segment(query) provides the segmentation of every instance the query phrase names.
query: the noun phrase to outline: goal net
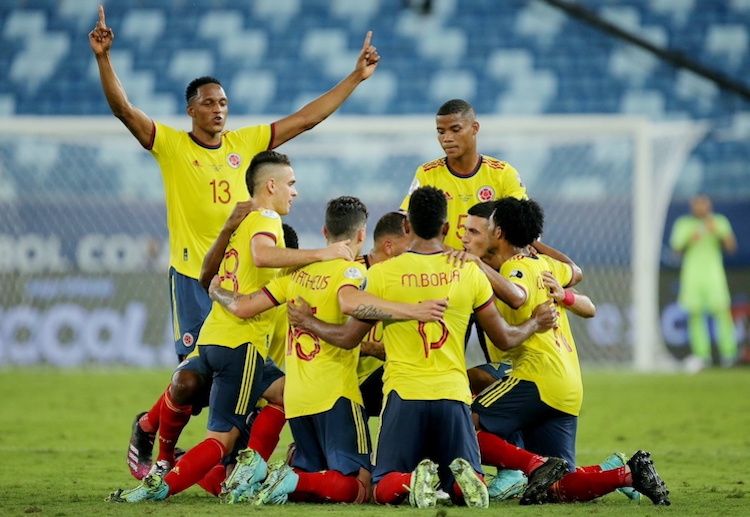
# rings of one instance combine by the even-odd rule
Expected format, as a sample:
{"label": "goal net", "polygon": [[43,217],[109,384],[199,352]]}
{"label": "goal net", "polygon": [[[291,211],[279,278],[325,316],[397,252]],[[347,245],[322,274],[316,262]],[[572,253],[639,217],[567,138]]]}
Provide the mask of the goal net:
{"label": "goal net", "polygon": [[[167,272],[167,244],[162,185],[157,165],[119,122],[111,118],[0,119],[0,337],[0,365],[46,363],[67,366],[95,363],[122,363],[138,365],[174,365],[175,359],[172,343]],[[666,358],[657,322],[658,261],[664,218],[675,178],[706,128],[693,122],[653,123],[637,118],[610,116],[515,118],[481,116],[478,139],[480,152],[508,161],[518,169],[531,197],[539,201],[547,213],[543,241],[567,253],[583,268],[585,277],[579,288],[593,299],[599,311],[593,320],[570,319],[582,361],[590,365],[631,367],[641,370],[663,368]],[[290,155],[298,181],[299,198],[287,220],[300,234],[302,247],[321,246],[324,202],[333,197],[348,194],[360,197],[370,207],[370,229],[381,215],[398,207],[418,165],[441,155],[431,116],[395,117],[335,117],[279,149]],[[260,122],[235,118],[231,127]],[[186,119],[164,121],[185,130]],[[470,363],[482,361],[477,349],[471,349]]]}

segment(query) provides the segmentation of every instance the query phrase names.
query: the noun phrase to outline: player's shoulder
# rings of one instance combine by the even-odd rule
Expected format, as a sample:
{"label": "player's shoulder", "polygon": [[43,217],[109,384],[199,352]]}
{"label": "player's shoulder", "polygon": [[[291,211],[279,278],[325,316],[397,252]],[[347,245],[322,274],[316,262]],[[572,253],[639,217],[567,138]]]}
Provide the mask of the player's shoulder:
{"label": "player's shoulder", "polygon": [[493,171],[501,172],[507,170],[514,170],[514,168],[506,161],[490,156],[486,155],[482,155],[483,163],[488,168]]}
{"label": "player's shoulder", "polygon": [[267,226],[270,224],[274,226],[278,226],[281,230],[281,217],[276,211],[269,209],[258,209],[250,212],[240,224],[247,225],[260,225]]}
{"label": "player's shoulder", "polygon": [[422,164],[420,167],[424,172],[428,172],[437,170],[441,168],[446,168],[446,158],[442,157]]}

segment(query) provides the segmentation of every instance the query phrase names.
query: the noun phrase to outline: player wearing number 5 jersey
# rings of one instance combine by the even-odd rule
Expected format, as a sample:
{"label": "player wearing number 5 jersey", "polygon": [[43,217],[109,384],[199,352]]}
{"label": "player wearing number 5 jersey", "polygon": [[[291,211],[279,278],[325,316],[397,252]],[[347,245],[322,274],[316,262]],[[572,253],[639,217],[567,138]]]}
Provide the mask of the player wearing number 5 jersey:
{"label": "player wearing number 5 jersey", "polygon": [[[367,292],[386,299],[415,302],[444,296],[448,305],[442,321],[427,323],[414,321],[384,322],[383,339],[386,355],[384,379],[384,405],[373,480],[377,483],[374,501],[384,504],[399,503],[408,496],[411,504],[420,507],[435,506],[438,483],[457,500],[476,507],[487,506],[487,490],[480,476],[479,452],[468,405],[471,399],[464,356],[463,333],[470,316],[474,311],[488,333],[503,348],[513,348],[537,330],[551,327],[554,321],[550,305],[545,305],[528,321],[517,327],[508,326],[494,307],[492,289],[486,277],[475,264],[454,265],[442,254],[447,212],[445,194],[435,187],[422,187],[414,191],[409,204],[408,217],[412,238],[411,247],[405,253],[373,266],[367,273]],[[346,348],[355,347],[373,325],[373,321],[350,320],[343,326],[330,325],[315,318],[306,311],[289,307],[290,323],[306,328],[330,343]],[[458,483],[461,491],[454,489],[454,480]]]}
{"label": "player wearing number 5 jersey", "polygon": [[462,249],[461,239],[465,231],[464,223],[470,207],[479,202],[490,201],[509,196],[520,198],[526,198],[526,191],[515,168],[508,163],[489,156],[479,154],[476,141],[479,125],[473,108],[467,101],[454,99],[443,104],[437,112],[436,121],[438,141],[445,152],[445,157],[434,160],[418,167],[409,192],[400,207],[403,212],[407,210],[411,192],[421,186],[433,186],[440,189],[445,193],[448,204],[448,218],[449,228],[444,240],[445,245],[457,249]]}

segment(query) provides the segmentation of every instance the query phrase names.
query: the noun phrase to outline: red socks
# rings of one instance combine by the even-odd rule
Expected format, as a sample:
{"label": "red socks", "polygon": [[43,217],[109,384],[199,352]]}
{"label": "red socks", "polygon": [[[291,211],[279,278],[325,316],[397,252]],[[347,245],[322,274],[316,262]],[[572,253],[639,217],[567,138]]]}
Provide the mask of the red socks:
{"label": "red socks", "polygon": [[377,484],[374,491],[374,499],[377,504],[399,504],[405,500],[409,493],[409,489],[412,473],[391,472],[385,475]]}
{"label": "red socks", "polygon": [[625,467],[620,467],[612,470],[591,472],[581,469],[566,475],[550,488],[551,495],[559,502],[589,501],[609,493],[618,488],[632,485],[632,477]]}
{"label": "red socks", "polygon": [[139,425],[144,432],[151,433],[155,433],[159,429],[160,415],[162,405],[164,397],[169,388],[169,385],[166,391],[161,394],[150,410],[139,419]]}
{"label": "red socks", "polygon": [[294,469],[300,478],[292,499],[296,501],[346,503],[364,503],[366,493],[365,486],[354,475],[346,476],[339,472],[333,470],[318,472],[310,472]]}
{"label": "red socks", "polygon": [[506,441],[491,433],[484,431],[479,431],[477,434],[482,461],[485,464],[515,470],[522,470],[527,476],[545,462],[544,457],[537,455],[512,445]]}
{"label": "red socks", "polygon": [[226,467],[221,463],[214,466],[198,483],[198,485],[211,494],[215,496],[219,495],[221,491],[221,483],[226,479]]}
{"label": "red socks", "polygon": [[168,460],[173,466],[175,462],[174,455],[174,450],[178,439],[182,431],[190,419],[192,412],[192,405],[178,405],[173,402],[167,389],[163,395],[163,401],[161,405],[159,432],[159,452],[157,460]]}
{"label": "red socks", "polygon": [[169,495],[173,495],[186,489],[202,480],[206,475],[210,471],[220,462],[225,453],[223,445],[217,440],[213,438],[207,438],[191,449],[185,454],[170,472],[165,475],[164,480],[169,487]]}
{"label": "red socks", "polygon": [[252,424],[248,443],[248,447],[258,452],[264,460],[268,461],[279,441],[281,431],[286,421],[285,414],[281,407],[273,405],[267,405],[257,415]]}

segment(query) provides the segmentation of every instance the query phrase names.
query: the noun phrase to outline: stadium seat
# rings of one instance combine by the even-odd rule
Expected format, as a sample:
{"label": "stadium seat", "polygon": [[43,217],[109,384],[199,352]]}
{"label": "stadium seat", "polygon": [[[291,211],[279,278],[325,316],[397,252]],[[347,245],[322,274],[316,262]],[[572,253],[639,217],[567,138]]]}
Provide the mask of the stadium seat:
{"label": "stadium seat", "polygon": [[417,51],[422,58],[436,61],[442,65],[447,67],[459,64],[459,61],[465,56],[468,43],[465,33],[461,29],[445,28],[439,31],[431,31],[421,35],[416,41]]}
{"label": "stadium seat", "polygon": [[622,99],[620,109],[623,113],[646,116],[653,119],[658,119],[662,118],[665,112],[665,101],[662,92],[651,90],[647,91],[643,90],[626,91]]}
{"label": "stadium seat", "polygon": [[429,87],[429,99],[434,103],[440,104],[446,100],[455,98],[472,99],[476,96],[477,82],[475,75],[471,72],[467,70],[455,70],[441,69],[435,73],[431,79]]}
{"label": "stadium seat", "polygon": [[303,38],[301,45],[301,53],[303,57],[314,60],[318,60],[341,52],[347,49],[347,33],[342,29],[312,29],[307,32]]}
{"label": "stadium seat", "polygon": [[10,67],[10,78],[16,82],[24,82],[31,91],[35,91],[40,84],[51,77],[61,58],[68,52],[70,45],[69,37],[63,33],[45,33],[27,40],[26,48],[15,56]]}
{"label": "stadium seat", "polygon": [[[298,14],[300,10],[300,0],[257,0],[252,3],[251,12],[252,16],[261,20],[276,31],[280,31],[288,26],[290,20]],[[251,24],[256,26],[256,23]]]}
{"label": "stadium seat", "polygon": [[730,66],[734,68],[738,67],[747,54],[748,44],[748,34],[746,26],[738,24],[730,25],[713,25],[708,28],[706,39],[706,51],[713,56],[720,56],[726,58]]}
{"label": "stadium seat", "polygon": [[730,9],[736,13],[741,13],[745,14],[750,12],[750,0],[730,0]]}
{"label": "stadium seat", "polygon": [[228,93],[232,103],[232,111],[236,114],[242,114],[247,113],[252,114],[264,111],[267,105],[273,98],[276,90],[276,76],[271,72],[260,70],[251,70],[249,71],[242,71],[237,74],[232,81]]}
{"label": "stadium seat", "polygon": [[634,46],[622,46],[614,51],[610,56],[608,70],[613,77],[626,82],[632,86],[641,87],[651,75],[658,63],[657,58],[650,53]]}
{"label": "stadium seat", "polygon": [[239,11],[233,10],[218,10],[216,11],[209,11],[202,19],[199,24],[198,34],[204,38],[228,38],[235,34],[242,32],[243,24],[243,16]]}
{"label": "stadium seat", "polygon": [[529,51],[521,49],[513,49],[509,50],[494,50],[487,59],[486,72],[489,76],[500,81],[504,81],[516,75],[525,75],[531,73],[533,66],[533,56]]}
{"label": "stadium seat", "polygon": [[560,31],[565,22],[565,16],[558,10],[538,2],[533,2],[520,11],[516,20],[516,30],[519,34],[535,38],[545,46],[551,44]]}
{"label": "stadium seat", "polygon": [[678,97],[684,100],[689,100],[696,105],[696,110],[697,114],[705,114],[709,112],[718,94],[718,87],[713,83],[689,71],[678,71],[675,87],[675,91]]}
{"label": "stadium seat", "polygon": [[679,1],[671,0],[651,0],[651,7],[654,12],[670,17],[672,22],[678,26],[684,26],[691,14],[695,6],[695,0],[683,0]]}
{"label": "stadium seat", "polygon": [[45,33],[46,27],[46,16],[43,11],[29,10],[30,11],[20,10],[13,10],[6,19],[3,31],[3,35],[4,39],[25,39],[38,36]]}
{"label": "stadium seat", "polygon": [[127,12],[123,20],[121,32],[122,36],[131,40],[141,47],[146,48],[150,47],[159,36],[163,33],[166,23],[165,15],[163,11],[155,9],[135,9]]}
{"label": "stadium seat", "polygon": [[368,25],[370,21],[377,11],[379,6],[379,0],[359,0],[355,1],[347,0],[332,0],[330,4],[330,12],[335,17],[345,20],[351,28],[360,30]]}
{"label": "stadium seat", "polygon": [[11,116],[15,114],[15,100],[13,96],[9,94],[0,95],[0,117]]}
{"label": "stadium seat", "polygon": [[214,65],[213,56],[211,52],[204,50],[178,50],[174,55],[169,65],[168,76],[185,84],[196,77],[213,74],[214,70]]}
{"label": "stadium seat", "polygon": [[637,32],[641,26],[640,14],[637,8],[633,6],[604,6],[599,12],[600,15],[607,20],[617,26],[624,29]]}
{"label": "stadium seat", "polygon": [[245,66],[249,64],[261,64],[266,55],[269,44],[266,32],[261,30],[250,30],[242,32],[225,34],[220,40],[219,46],[220,52],[220,58],[231,63],[235,66]]}

